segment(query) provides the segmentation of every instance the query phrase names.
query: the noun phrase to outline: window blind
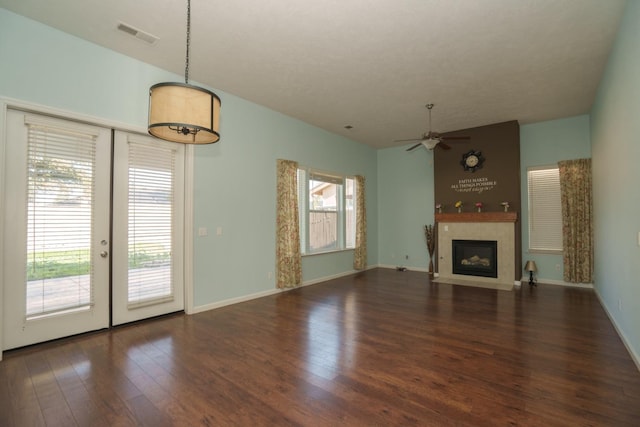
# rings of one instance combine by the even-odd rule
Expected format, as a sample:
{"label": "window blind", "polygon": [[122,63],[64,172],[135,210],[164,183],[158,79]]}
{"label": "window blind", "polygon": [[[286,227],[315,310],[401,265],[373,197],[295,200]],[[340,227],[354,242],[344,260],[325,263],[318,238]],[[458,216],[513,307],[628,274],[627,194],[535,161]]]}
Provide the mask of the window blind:
{"label": "window blind", "polygon": [[89,309],[93,304],[93,283],[92,242],[95,163],[96,159],[96,135],[79,131],[71,125],[69,129],[51,126],[26,117],[27,130],[27,226],[26,319],[30,320],[62,312]]}
{"label": "window blind", "polygon": [[128,307],[132,308],[167,302],[174,299],[174,289],[172,265],[174,194],[175,188],[175,165],[176,153],[174,149],[154,146],[141,142],[129,141],[128,148],[128,169],[129,173],[128,188]]}
{"label": "window blind", "polygon": [[534,251],[555,252],[562,251],[562,221],[559,172],[558,167],[547,167],[543,168],[528,168],[529,218],[529,249]]}
{"label": "window blind", "polygon": [[311,171],[309,173],[309,181],[320,181],[338,185],[342,185],[344,182],[344,178],[340,176],[336,176],[324,173]]}
{"label": "window blind", "polygon": [[297,183],[299,203],[299,208],[298,212],[299,218],[299,227],[300,237],[301,253],[303,254],[307,253],[307,238],[308,234],[307,229],[308,216],[307,203],[307,172],[303,169],[298,169],[297,178]]}
{"label": "window blind", "polygon": [[346,178],[345,181],[345,242],[346,248],[355,248],[356,215],[356,187],[354,178]]}

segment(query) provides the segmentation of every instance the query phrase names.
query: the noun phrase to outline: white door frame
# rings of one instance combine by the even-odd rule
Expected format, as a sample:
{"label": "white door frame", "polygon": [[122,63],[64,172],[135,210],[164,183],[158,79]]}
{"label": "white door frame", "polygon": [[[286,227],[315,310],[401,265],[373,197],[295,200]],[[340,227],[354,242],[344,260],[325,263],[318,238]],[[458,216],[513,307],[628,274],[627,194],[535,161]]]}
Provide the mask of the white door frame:
{"label": "white door frame", "polygon": [[[147,134],[146,128],[70,111],[4,97],[0,97],[0,170],[5,171],[5,162],[9,159],[5,159],[7,109],[15,109],[60,118],[73,120],[84,123],[134,133]],[[194,147],[188,144],[185,148],[185,180],[184,191],[185,195],[184,216],[184,269],[185,313],[190,314],[194,313],[193,290],[193,225],[194,217],[193,213],[194,203],[193,197],[194,181]],[[0,175],[0,244],[4,243],[4,220],[5,182],[4,171]],[[0,362],[2,358],[2,352],[4,348],[3,331],[3,303],[0,303]],[[0,300],[4,302],[4,281],[0,274]],[[3,257],[0,257],[0,271],[4,271]]]}

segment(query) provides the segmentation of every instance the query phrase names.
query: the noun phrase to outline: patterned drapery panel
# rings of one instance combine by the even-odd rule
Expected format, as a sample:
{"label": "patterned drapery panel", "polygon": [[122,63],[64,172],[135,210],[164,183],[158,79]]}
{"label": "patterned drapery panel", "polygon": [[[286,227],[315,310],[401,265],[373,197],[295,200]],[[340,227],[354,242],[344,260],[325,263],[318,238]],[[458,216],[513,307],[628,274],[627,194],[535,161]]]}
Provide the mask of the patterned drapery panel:
{"label": "patterned drapery panel", "polygon": [[574,160],[562,161],[558,163],[560,178],[563,231],[563,250],[564,280],[573,283],[592,283],[594,250],[593,245],[592,200],[592,188],[591,159],[578,159]]}
{"label": "patterned drapery panel", "polygon": [[359,175],[355,177],[356,185],[356,231],[354,257],[354,269],[359,270],[365,269],[367,264],[367,238],[366,231],[367,225],[366,218],[365,195],[365,178]]}
{"label": "patterned drapery panel", "polygon": [[293,161],[277,159],[277,199],[276,228],[276,284],[278,288],[291,288],[301,284],[302,276],[298,207],[297,186],[297,175],[298,163]]}

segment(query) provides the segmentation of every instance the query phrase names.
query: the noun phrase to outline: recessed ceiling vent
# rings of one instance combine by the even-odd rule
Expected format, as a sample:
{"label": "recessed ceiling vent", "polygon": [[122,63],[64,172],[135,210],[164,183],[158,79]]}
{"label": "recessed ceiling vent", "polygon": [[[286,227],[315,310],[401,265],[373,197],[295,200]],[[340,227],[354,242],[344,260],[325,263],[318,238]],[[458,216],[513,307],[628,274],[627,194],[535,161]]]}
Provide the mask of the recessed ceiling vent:
{"label": "recessed ceiling vent", "polygon": [[119,30],[135,37],[149,44],[153,44],[159,39],[158,37],[143,31],[124,23],[119,22],[117,28]]}

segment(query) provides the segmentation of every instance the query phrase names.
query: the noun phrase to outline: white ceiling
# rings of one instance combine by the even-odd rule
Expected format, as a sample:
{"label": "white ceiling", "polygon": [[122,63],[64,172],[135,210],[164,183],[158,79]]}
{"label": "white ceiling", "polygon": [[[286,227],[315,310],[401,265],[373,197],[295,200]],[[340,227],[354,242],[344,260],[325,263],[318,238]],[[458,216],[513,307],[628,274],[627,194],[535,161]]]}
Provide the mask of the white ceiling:
{"label": "white ceiling", "polygon": [[[524,124],[588,113],[590,109],[623,12],[624,0],[192,0],[190,80],[227,92],[349,138],[376,147],[394,146],[393,139],[417,138],[428,128],[425,104],[434,102],[433,131],[446,132],[511,120]],[[184,76],[186,32],[186,0],[0,0],[0,6],[87,40]],[[159,37],[159,41],[151,46],[116,29],[119,21]]]}

